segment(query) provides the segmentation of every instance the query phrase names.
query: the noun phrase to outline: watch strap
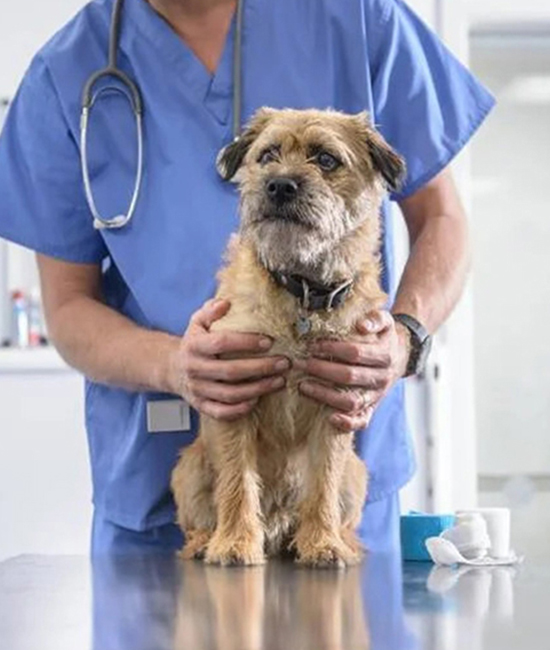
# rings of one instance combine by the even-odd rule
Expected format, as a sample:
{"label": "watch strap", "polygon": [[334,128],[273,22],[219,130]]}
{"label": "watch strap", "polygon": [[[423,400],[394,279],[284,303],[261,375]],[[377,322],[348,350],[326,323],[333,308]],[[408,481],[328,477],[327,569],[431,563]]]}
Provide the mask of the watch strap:
{"label": "watch strap", "polygon": [[[431,343],[431,336],[425,327],[415,318],[407,314],[399,313],[392,315],[395,321],[399,322],[409,330],[410,334],[410,352],[405,375],[406,377],[417,374],[424,369],[420,366],[429,352],[429,347]],[[422,353],[428,348],[426,354]]]}

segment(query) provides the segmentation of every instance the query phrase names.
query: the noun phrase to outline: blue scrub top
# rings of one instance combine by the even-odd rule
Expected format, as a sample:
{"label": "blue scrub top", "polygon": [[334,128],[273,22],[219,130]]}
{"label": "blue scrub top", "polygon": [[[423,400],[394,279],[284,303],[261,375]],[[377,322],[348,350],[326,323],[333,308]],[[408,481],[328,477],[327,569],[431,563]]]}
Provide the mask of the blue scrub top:
{"label": "blue scrub top", "polygon": [[[228,237],[238,226],[236,187],[221,181],[213,167],[217,151],[231,140],[233,24],[216,74],[212,77],[167,23],[143,0],[125,0],[118,64],[140,85],[144,100],[145,176],[133,223],[121,230],[96,232],[84,196],[79,157],[79,119],[83,84],[90,74],[105,65],[112,0],[93,0],[36,55],[11,106],[0,141],[0,235],[47,255],[78,263],[103,263],[104,291],[108,304],[142,326],[182,335],[190,317],[215,291],[215,277]],[[367,109],[388,141],[406,158],[409,178],[394,201],[410,196],[443,169],[467,142],[494,104],[491,96],[452,55],[402,0],[395,0],[244,0],[243,71],[243,116],[247,119],[260,107],[333,108],[352,113]],[[130,392],[86,381],[86,419],[92,467],[95,506],[100,515],[121,526],[142,530],[174,520],[174,507],[167,485],[180,448],[193,440],[198,418],[192,413],[193,432],[151,434],[146,431],[146,402],[166,396]],[[101,214],[114,215],[126,209],[134,180],[136,153],[134,120],[123,98],[111,93],[97,105],[90,123],[90,171]],[[378,407],[369,429],[357,435],[357,449],[371,470],[370,501],[380,500],[405,484],[415,469],[405,417],[403,383],[399,383]],[[383,210],[384,229],[383,254],[385,288],[392,296],[395,288],[391,222],[387,203]]]}

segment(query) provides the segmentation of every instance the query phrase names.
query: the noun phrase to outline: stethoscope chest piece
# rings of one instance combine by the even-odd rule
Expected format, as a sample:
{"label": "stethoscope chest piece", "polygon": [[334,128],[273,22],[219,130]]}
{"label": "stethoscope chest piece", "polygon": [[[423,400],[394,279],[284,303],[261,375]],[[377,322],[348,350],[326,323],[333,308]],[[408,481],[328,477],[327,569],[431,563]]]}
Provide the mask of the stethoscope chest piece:
{"label": "stethoscope chest piece", "polygon": [[[142,101],[138,87],[128,76],[116,68],[108,67],[97,72],[88,80],[83,91],[82,108],[80,127],[80,145],[81,163],[85,193],[87,201],[93,216],[93,221],[95,229],[115,229],[122,228],[130,222],[134,214],[141,186],[143,171],[143,144]],[[135,118],[137,145],[137,165],[133,191],[129,206],[126,214],[105,218],[100,214],[95,201],[92,187],[88,162],[88,129],[90,117],[94,106],[100,97],[108,93],[117,93],[126,98],[130,105]],[[117,80],[121,83],[115,86],[111,84],[99,87],[99,82],[108,78]]]}

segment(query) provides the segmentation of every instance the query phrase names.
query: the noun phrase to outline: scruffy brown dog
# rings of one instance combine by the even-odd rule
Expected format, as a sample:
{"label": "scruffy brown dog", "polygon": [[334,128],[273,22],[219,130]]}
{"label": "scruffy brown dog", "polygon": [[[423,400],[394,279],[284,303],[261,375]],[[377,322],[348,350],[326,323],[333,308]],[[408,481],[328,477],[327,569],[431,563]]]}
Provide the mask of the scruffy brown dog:
{"label": "scruffy brown dog", "polygon": [[[347,115],[333,111],[306,111],[261,109],[240,138],[223,152],[217,164],[225,177],[239,182],[241,197],[241,228],[229,246],[227,266],[220,272],[217,297],[230,300],[232,309],[211,329],[261,333],[275,340],[269,353],[294,359],[307,357],[309,343],[318,338],[357,339],[356,324],[368,312],[383,305],[386,298],[379,285],[380,206],[387,189],[397,187],[404,173],[404,163],[370,124],[367,114]],[[182,453],[171,480],[178,511],[178,521],[186,536],[183,558],[204,557],[208,563],[253,565],[264,562],[265,556],[291,549],[301,564],[340,567],[358,562],[362,554],[356,532],[367,490],[367,470],[353,450],[353,437],[337,431],[329,422],[329,409],[303,396],[297,388],[304,375],[291,369],[285,389],[261,398],[252,413],[234,422],[222,422],[202,415],[199,438]]]}

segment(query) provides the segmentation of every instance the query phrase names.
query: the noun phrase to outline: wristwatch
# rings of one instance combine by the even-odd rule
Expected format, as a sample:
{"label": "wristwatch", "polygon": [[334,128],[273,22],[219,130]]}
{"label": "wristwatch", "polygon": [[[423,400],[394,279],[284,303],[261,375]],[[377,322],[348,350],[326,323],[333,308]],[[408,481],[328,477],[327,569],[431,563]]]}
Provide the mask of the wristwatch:
{"label": "wristwatch", "polygon": [[409,330],[410,336],[410,352],[406,370],[405,377],[421,374],[425,369],[427,361],[432,345],[432,338],[424,326],[412,316],[405,314],[392,314],[394,320],[402,324]]}

